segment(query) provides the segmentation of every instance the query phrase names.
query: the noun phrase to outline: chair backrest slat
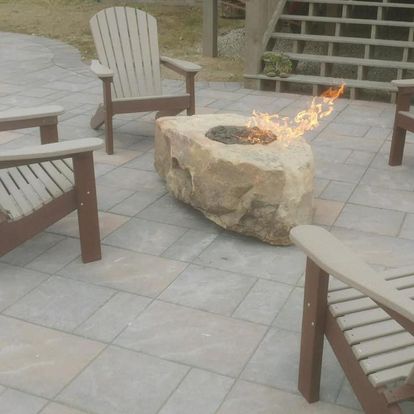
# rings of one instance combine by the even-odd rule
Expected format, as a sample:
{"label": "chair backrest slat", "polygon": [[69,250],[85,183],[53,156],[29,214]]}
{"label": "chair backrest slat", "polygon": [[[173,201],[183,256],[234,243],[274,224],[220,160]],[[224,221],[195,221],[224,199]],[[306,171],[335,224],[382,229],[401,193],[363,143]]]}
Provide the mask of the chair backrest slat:
{"label": "chair backrest slat", "polygon": [[92,18],[90,24],[99,60],[103,64],[109,67],[114,73],[114,81],[113,90],[116,98],[127,98],[137,96],[161,95],[161,83],[157,25],[156,18],[138,9],[126,7],[113,7],[101,11]]}

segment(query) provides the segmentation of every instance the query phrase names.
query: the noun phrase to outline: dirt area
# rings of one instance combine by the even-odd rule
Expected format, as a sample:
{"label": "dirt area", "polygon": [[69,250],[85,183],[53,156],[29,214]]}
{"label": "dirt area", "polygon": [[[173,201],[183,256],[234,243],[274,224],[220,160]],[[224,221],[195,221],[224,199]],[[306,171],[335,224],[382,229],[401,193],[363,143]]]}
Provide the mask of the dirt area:
{"label": "dirt area", "polygon": [[[100,0],[0,0],[0,31],[16,32],[44,36],[64,41],[78,48],[81,52],[84,59],[89,60],[95,56],[95,51],[92,38],[89,29],[89,20],[98,10],[112,6],[129,6],[138,7],[135,1]],[[231,56],[215,58],[206,58],[201,55],[202,23],[202,11],[200,7],[155,5],[151,4],[140,4],[139,7],[153,15],[158,19],[158,24],[161,52],[168,56],[184,59],[198,63],[204,68],[197,78],[201,80],[213,80],[242,81],[243,63],[239,57]],[[219,27],[220,33],[224,35],[234,29],[238,29],[244,26],[244,20],[220,19]]]}

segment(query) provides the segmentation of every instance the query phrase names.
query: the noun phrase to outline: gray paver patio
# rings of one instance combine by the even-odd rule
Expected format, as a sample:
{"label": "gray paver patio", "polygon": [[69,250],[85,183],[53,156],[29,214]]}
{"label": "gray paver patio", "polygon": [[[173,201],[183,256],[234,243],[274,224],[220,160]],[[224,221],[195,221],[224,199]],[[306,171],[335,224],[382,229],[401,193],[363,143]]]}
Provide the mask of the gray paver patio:
{"label": "gray paver patio", "polygon": [[[116,155],[109,157],[101,150],[95,157],[103,248],[103,261],[85,265],[80,261],[76,214],[68,217],[0,259],[0,414],[230,414],[349,414],[358,412],[358,403],[329,347],[325,355],[321,403],[308,405],[296,390],[303,284],[304,255],[295,247],[274,247],[250,238],[225,232],[188,207],[172,199],[152,166],[154,114],[130,114],[117,117],[114,123]],[[390,104],[342,100],[338,102],[332,115],[306,136],[313,146],[317,165],[315,222],[326,226],[372,264],[380,268],[414,264],[414,144],[408,140],[403,167],[388,168],[387,159],[394,107]],[[54,40],[16,34],[0,33],[0,108],[53,104],[63,105],[66,111],[60,120],[60,138],[64,140],[103,135],[103,130],[92,131],[88,121],[101,97],[101,86],[73,48]],[[310,97],[246,90],[239,83],[198,82],[198,113],[216,113],[230,110],[248,115],[252,109],[275,110],[289,116],[306,107]],[[36,129],[0,133],[0,150],[39,143]],[[183,89],[183,82],[165,79],[164,86],[170,92]]]}

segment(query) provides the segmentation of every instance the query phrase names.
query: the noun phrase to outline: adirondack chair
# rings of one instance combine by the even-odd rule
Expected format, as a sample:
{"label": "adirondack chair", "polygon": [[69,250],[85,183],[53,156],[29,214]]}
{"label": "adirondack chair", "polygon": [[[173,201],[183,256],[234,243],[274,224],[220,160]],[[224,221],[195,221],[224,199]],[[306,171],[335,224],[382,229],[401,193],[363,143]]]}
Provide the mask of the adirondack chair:
{"label": "adirondack chair", "polygon": [[409,112],[411,100],[414,93],[414,79],[406,79],[404,80],[396,80],[391,82],[398,88],[398,91],[396,105],[396,112],[394,122],[394,126],[389,161],[389,166],[397,166],[402,164],[404,148],[407,130],[413,132],[414,132],[414,113]]}
{"label": "adirondack chair", "polygon": [[0,151],[0,257],[76,209],[78,214],[82,259],[87,263],[101,258],[100,241],[93,159],[93,151],[103,146],[102,140],[95,138],[58,142],[57,124],[59,115],[63,113],[63,109],[58,106],[33,108],[0,112],[0,131],[36,127],[40,127],[41,145],[27,147],[19,149]]}
{"label": "adirondack chair", "polygon": [[[308,402],[316,402],[319,398],[319,393],[324,336],[328,339],[352,387],[366,414],[391,414],[401,413],[399,404],[406,400],[414,400],[414,299],[414,267],[383,272],[376,272],[330,233],[319,227],[306,225],[294,228],[291,232],[291,240],[307,254],[307,259],[299,376],[299,389]],[[329,281],[329,275],[337,279]]]}
{"label": "adirondack chair", "polygon": [[[91,121],[91,127],[96,130],[105,123],[105,130],[106,150],[108,154],[113,154],[113,135],[112,118],[116,114],[140,112],[159,111],[156,116],[175,115],[186,109],[188,115],[193,115],[195,111],[195,75],[201,70],[200,66],[185,61],[159,56],[157,25],[156,18],[138,9],[126,7],[113,7],[102,10],[89,21],[99,61],[93,60],[90,68],[103,82],[103,104],[99,105],[97,110]],[[179,95],[162,95],[160,64],[184,76],[186,80],[186,93]]]}

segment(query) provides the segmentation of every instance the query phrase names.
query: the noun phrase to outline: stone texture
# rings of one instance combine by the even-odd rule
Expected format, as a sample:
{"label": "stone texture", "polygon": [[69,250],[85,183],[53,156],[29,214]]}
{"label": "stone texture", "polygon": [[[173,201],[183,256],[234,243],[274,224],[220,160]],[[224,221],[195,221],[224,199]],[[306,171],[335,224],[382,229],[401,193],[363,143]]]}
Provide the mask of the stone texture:
{"label": "stone texture", "polygon": [[193,206],[223,228],[256,237],[268,243],[284,245],[290,244],[288,233],[294,225],[310,223],[312,218],[312,199],[314,170],[312,153],[308,144],[301,139],[287,144],[278,140],[268,145],[227,145],[207,139],[204,134],[211,128],[218,125],[244,125],[248,121],[245,117],[224,114],[186,117],[163,118],[157,121],[155,140],[155,168],[164,179],[170,192],[177,198]]}
{"label": "stone texture", "polygon": [[88,412],[99,414],[118,414],[135,413],[156,414],[163,403],[178,385],[189,369],[182,365],[126,350],[113,347],[109,347],[61,393],[57,400],[74,405]]}
{"label": "stone texture", "polygon": [[11,389],[7,389],[0,397],[0,414],[37,414],[42,407],[44,407],[47,402],[47,400],[34,396],[15,390]]}
{"label": "stone texture", "polygon": [[103,348],[102,344],[24,322],[0,316],[0,382],[5,385],[45,397],[52,398],[86,366]]}

